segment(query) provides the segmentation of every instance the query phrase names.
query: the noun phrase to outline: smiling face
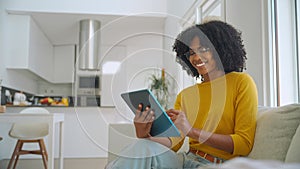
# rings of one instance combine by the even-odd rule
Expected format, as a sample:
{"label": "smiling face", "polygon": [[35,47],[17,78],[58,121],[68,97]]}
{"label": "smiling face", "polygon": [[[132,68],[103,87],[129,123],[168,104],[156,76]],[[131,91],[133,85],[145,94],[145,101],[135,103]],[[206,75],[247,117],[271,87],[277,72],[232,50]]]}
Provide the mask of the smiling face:
{"label": "smiling face", "polygon": [[[204,75],[208,73],[216,68],[216,63],[213,58],[212,54],[210,50],[204,46],[201,46],[199,36],[198,38],[197,36],[193,38],[190,44],[190,48],[189,55],[190,55],[188,59],[193,66],[194,67],[195,67],[200,75]],[[209,50],[204,50],[207,49]]]}
{"label": "smiling face", "polygon": [[205,46],[202,46],[200,41],[199,37],[195,36],[192,40],[189,47],[190,47],[190,50],[188,54],[187,53],[187,58],[196,70],[197,70],[199,74],[203,76],[204,80],[205,81],[209,81],[218,77],[221,76],[223,71],[220,71],[217,66],[217,64],[212,54],[211,49]]}

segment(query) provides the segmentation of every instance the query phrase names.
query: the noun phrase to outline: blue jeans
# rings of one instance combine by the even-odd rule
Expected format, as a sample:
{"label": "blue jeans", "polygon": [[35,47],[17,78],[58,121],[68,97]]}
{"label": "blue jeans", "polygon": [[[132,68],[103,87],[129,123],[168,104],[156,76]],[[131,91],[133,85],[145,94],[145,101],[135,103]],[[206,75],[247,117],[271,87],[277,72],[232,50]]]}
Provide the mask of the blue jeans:
{"label": "blue jeans", "polygon": [[158,143],[145,139],[139,139],[133,144],[127,147],[119,154],[117,158],[109,163],[106,167],[106,169],[195,169],[201,166],[205,166],[213,163],[204,159],[191,153],[176,153],[168,148]]}
{"label": "blue jeans", "polygon": [[[189,153],[182,153],[184,157],[183,166],[184,169],[194,169],[199,167],[204,166],[211,164],[213,164],[211,162],[192,153],[188,152]],[[180,155],[179,153],[178,155]]]}

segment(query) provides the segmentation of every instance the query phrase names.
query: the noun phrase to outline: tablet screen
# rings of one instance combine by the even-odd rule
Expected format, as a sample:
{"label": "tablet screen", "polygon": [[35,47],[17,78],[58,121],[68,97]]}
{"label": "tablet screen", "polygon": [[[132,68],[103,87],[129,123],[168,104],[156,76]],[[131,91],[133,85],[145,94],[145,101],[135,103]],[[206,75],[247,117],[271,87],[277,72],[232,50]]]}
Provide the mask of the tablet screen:
{"label": "tablet screen", "polygon": [[139,104],[142,103],[144,108],[148,106],[154,111],[155,115],[155,119],[152,125],[151,131],[150,132],[151,136],[156,137],[173,137],[180,136],[180,133],[172,121],[163,109],[161,105],[159,103],[156,98],[149,89],[143,89],[141,90],[134,91],[123,93],[122,92],[121,96],[127,104],[132,111],[134,113],[135,113],[137,109]]}

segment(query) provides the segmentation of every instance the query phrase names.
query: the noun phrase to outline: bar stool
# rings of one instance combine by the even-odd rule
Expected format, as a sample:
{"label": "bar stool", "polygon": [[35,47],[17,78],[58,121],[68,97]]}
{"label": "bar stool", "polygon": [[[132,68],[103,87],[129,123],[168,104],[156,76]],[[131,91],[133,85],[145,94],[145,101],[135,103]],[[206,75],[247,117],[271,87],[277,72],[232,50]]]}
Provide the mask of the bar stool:
{"label": "bar stool", "polygon": [[[48,129],[49,127],[47,123],[43,123],[34,121],[35,122],[29,123],[16,123],[14,124],[9,132],[9,136],[13,138],[18,139],[7,169],[10,169],[13,164],[13,169],[15,169],[18,160],[20,155],[33,154],[41,155],[43,160],[44,168],[47,169],[48,154],[47,153],[45,144],[43,138],[48,135]],[[20,113],[27,114],[49,114],[49,111],[43,108],[35,107],[31,107],[33,108],[27,108],[21,111]],[[22,148],[24,143],[38,143],[39,147],[39,150],[23,150]]]}

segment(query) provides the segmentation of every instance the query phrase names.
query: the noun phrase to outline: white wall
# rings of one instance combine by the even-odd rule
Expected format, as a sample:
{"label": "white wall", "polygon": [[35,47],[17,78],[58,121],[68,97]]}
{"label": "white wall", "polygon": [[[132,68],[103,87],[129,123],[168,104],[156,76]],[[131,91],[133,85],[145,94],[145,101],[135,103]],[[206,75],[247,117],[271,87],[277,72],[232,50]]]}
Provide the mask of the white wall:
{"label": "white wall", "polygon": [[270,96],[268,92],[269,88],[268,83],[269,75],[268,64],[269,66],[268,57],[268,30],[268,22],[267,11],[268,13],[267,5],[267,1],[255,0],[226,0],[226,21],[234,26],[242,32],[242,36],[247,54],[246,66],[247,68],[246,72],[250,74],[254,79],[256,83],[258,91],[258,97],[260,105],[270,105],[270,99],[266,96]]}

